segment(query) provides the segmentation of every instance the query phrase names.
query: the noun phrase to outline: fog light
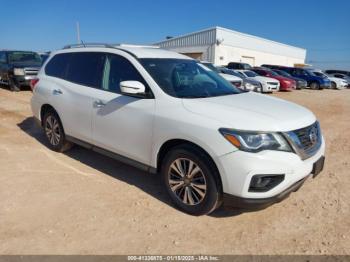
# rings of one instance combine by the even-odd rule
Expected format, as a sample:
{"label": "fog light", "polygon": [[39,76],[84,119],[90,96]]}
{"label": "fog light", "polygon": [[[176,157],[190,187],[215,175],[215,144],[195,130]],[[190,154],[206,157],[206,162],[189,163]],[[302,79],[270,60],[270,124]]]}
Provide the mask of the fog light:
{"label": "fog light", "polygon": [[249,190],[249,192],[266,192],[268,191],[279,184],[284,180],[284,174],[280,174],[282,175],[254,175],[251,180]]}

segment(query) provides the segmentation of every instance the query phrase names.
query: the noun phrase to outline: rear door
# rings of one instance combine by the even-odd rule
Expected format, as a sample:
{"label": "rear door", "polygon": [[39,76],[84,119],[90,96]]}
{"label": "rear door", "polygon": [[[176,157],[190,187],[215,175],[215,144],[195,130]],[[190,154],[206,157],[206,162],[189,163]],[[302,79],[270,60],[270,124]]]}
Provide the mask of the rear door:
{"label": "rear door", "polygon": [[50,80],[50,103],[55,108],[59,115],[66,133],[68,135],[83,141],[92,143],[92,115],[93,103],[95,95],[95,90],[101,87],[102,81],[103,68],[106,54],[98,52],[76,52],[74,53],[65,53],[57,55],[49,61],[45,69],[46,74],[57,76]]}
{"label": "rear door", "polygon": [[[155,110],[155,100],[146,82],[139,72],[136,67],[141,67],[134,61],[133,63],[128,59],[122,55],[112,54],[107,54],[102,87],[100,90],[95,90],[95,95],[93,113],[93,136],[94,144],[105,149],[145,164],[149,164],[151,155],[154,114]],[[132,80],[142,82],[146,87],[146,92],[148,95],[143,98],[139,98],[122,95],[120,89],[120,81]]]}

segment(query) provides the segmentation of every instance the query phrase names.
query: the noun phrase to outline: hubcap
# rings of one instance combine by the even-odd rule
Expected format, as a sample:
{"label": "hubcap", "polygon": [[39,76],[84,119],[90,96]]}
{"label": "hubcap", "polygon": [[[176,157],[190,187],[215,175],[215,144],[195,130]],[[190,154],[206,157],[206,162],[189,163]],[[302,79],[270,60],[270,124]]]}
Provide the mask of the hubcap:
{"label": "hubcap", "polygon": [[61,137],[58,120],[54,117],[52,116],[48,116],[46,120],[45,127],[45,129],[46,135],[50,143],[55,146],[59,144],[60,138]]}
{"label": "hubcap", "polygon": [[185,158],[179,158],[172,162],[170,166],[168,174],[168,182],[170,187],[172,191],[179,200],[183,203],[189,205],[196,205],[200,203],[204,198],[206,194],[207,188],[205,177],[202,171],[198,165],[193,161],[189,159]]}

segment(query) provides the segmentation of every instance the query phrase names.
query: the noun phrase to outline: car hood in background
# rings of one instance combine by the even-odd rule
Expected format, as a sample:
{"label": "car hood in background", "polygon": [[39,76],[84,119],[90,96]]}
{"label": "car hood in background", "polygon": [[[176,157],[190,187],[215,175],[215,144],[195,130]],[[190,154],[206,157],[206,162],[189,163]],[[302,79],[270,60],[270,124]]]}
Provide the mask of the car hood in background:
{"label": "car hood in background", "polygon": [[26,67],[35,68],[39,68],[41,67],[41,63],[27,62],[14,62],[16,63],[11,63],[12,66],[18,68],[28,68]]}
{"label": "car hood in background", "polygon": [[242,79],[238,77],[232,75],[221,73],[218,74],[221,76],[226,80],[230,82],[237,81],[242,81]]}
{"label": "car hood in background", "polygon": [[273,78],[261,76],[256,76],[251,78],[260,82],[266,82],[264,83],[269,82],[275,82],[279,83],[279,81]]}
{"label": "car hood in background", "polygon": [[188,111],[222,122],[222,127],[242,130],[259,131],[269,131],[280,132],[289,131],[305,127],[312,124],[316,121],[314,114],[305,108],[299,105],[277,98],[250,92],[233,95],[221,96],[208,98],[188,99],[183,99],[183,105]]}

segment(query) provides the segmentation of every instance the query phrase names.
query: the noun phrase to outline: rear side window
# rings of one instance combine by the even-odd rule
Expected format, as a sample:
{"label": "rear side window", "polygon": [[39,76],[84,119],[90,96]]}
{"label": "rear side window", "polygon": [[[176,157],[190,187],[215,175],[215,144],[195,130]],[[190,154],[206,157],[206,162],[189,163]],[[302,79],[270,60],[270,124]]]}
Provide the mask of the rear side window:
{"label": "rear side window", "polygon": [[106,55],[104,53],[94,52],[79,52],[75,53],[71,53],[68,69],[67,75],[65,79],[68,81],[82,85],[97,88],[101,87],[103,71],[105,59]]}
{"label": "rear side window", "polygon": [[64,78],[69,61],[70,55],[70,53],[65,53],[61,54],[58,54],[53,57],[48,63],[45,68],[45,74],[49,76],[60,78]]}

